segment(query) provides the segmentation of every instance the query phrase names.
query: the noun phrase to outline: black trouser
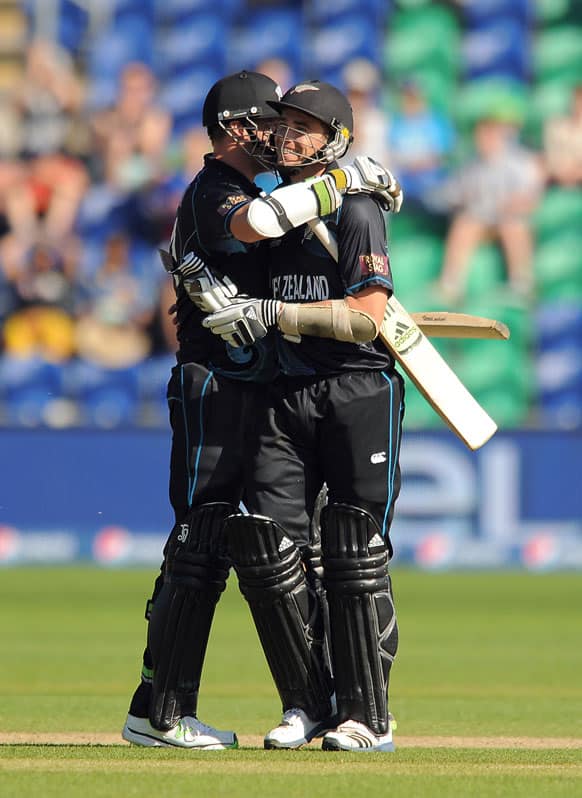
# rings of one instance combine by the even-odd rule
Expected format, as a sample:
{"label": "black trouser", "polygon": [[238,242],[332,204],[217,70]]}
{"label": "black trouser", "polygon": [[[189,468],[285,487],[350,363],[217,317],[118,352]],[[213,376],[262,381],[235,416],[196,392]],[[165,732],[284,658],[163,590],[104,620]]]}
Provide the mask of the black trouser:
{"label": "black trouser", "polygon": [[[169,577],[166,557],[170,544],[182,531],[185,523],[192,527],[190,534],[196,536],[197,509],[217,502],[229,504],[235,511],[241,499],[243,488],[244,457],[251,447],[251,438],[255,431],[254,418],[261,413],[260,408],[266,397],[265,386],[224,378],[195,363],[174,366],[167,391],[172,437],[170,464],[170,499],[175,515],[175,525],[164,550],[164,561],[148,605],[148,615],[158,599],[174,589],[164,586]],[[148,646],[143,655],[143,682],[134,695],[130,709],[131,714],[146,716],[150,702],[151,671],[156,669],[155,657]],[[207,638],[207,632],[194,634],[198,639],[188,640],[188,657],[199,664],[191,675],[191,698],[183,701],[188,715],[195,711],[198,684]],[[200,563],[196,583],[196,591],[204,595],[204,572],[208,573],[208,593],[216,593],[216,602],[220,594],[213,585],[216,568],[223,565],[212,551],[212,542],[203,544],[208,551],[207,565]],[[153,626],[150,630],[150,639],[158,638],[168,622],[167,613],[159,606],[153,617]],[[200,624],[209,631],[212,611],[208,608],[206,624]],[[196,657],[194,649],[198,649],[200,656]],[[175,713],[179,713],[180,707],[176,705]]]}
{"label": "black trouser", "polygon": [[[335,677],[338,722],[350,719],[365,723],[375,734],[385,734],[389,727],[387,698],[390,668],[397,650],[398,634],[387,564],[392,552],[389,536],[395,501],[400,489],[399,454],[404,407],[402,378],[395,372],[360,372],[313,380],[280,380],[273,386],[270,406],[259,429],[259,440],[246,481],[246,503],[251,512],[274,519],[301,550],[309,541],[310,523],[321,484],[327,484],[329,506],[323,511],[322,539],[324,584],[329,605],[332,666]],[[271,637],[276,638],[276,619],[271,624]],[[295,699],[298,706],[308,706],[308,702]]]}
{"label": "black trouser", "polygon": [[250,512],[273,518],[285,529],[300,549],[309,543],[310,522],[317,497],[323,483],[327,484],[329,502],[350,504],[366,510],[376,519],[390,550],[389,531],[395,502],[400,489],[400,471],[398,463],[403,411],[403,382],[399,373],[387,372],[347,372],[339,376],[319,379],[303,378],[281,378],[270,388],[271,398],[259,430],[257,451],[251,454],[245,484],[245,502]]}
{"label": "black trouser", "polygon": [[237,506],[242,498],[244,457],[248,451],[255,433],[256,419],[261,413],[267,390],[263,385],[228,379],[211,372],[202,365],[192,363],[174,367],[168,387],[168,399],[172,437],[172,446],[170,464],[170,500],[178,522],[192,506],[219,501],[228,502]]}

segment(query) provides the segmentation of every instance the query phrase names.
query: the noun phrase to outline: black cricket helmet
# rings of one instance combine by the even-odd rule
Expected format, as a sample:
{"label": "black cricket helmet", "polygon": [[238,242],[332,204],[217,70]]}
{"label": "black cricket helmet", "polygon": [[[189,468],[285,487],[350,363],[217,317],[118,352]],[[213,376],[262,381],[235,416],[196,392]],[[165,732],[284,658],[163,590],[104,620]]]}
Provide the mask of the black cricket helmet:
{"label": "black cricket helmet", "polygon": [[352,109],[347,99],[341,91],[331,84],[317,80],[312,80],[300,83],[288,90],[280,100],[269,100],[268,104],[280,114],[286,109],[299,110],[319,120],[330,128],[330,134],[327,144],[314,157],[307,160],[305,165],[316,162],[330,163],[344,156],[353,140],[353,114]]}
{"label": "black cricket helmet", "polygon": [[[274,117],[273,109],[269,102],[281,100],[282,94],[279,85],[269,77],[261,73],[244,70],[222,78],[212,86],[204,101],[202,117],[202,125],[209,129],[219,126],[232,138],[252,157],[269,167],[273,164],[274,154],[270,149],[268,134],[262,138],[258,135],[260,122]],[[247,137],[236,135],[229,124],[233,120],[238,121],[247,132]]]}

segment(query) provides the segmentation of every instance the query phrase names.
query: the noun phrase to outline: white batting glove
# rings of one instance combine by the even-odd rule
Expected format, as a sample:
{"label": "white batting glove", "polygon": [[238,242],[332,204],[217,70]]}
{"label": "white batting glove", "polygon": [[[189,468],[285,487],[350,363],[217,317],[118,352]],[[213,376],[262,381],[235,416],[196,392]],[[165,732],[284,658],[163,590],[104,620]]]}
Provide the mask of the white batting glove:
{"label": "white batting glove", "polygon": [[367,156],[359,156],[354,159],[353,163],[338,170],[332,170],[330,174],[334,176],[338,189],[342,192],[342,177],[339,173],[343,173],[346,193],[368,193],[378,198],[384,209],[397,214],[402,206],[403,198],[403,191],[398,181],[390,171],[373,159]]}
{"label": "white batting glove", "polygon": [[202,325],[234,347],[248,346],[266,335],[269,329],[275,327],[282,308],[282,303],[272,299],[263,300],[251,298],[240,298],[227,307],[220,309],[203,319]]}
{"label": "white batting glove", "polygon": [[178,266],[168,269],[168,261],[169,253],[160,252],[164,266],[173,275],[174,279],[181,283],[192,302],[202,311],[206,313],[212,313],[231,304],[238,291],[237,287],[228,276],[220,274],[217,270],[211,269],[205,262],[192,252],[187,253]]}

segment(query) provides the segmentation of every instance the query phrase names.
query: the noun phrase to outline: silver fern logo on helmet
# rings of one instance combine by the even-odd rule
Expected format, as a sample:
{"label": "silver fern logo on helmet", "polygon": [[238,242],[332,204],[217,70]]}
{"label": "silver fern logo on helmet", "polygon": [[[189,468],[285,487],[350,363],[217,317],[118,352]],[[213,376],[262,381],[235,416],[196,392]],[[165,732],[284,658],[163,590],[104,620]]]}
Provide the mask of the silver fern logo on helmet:
{"label": "silver fern logo on helmet", "polygon": [[290,91],[289,94],[299,94],[306,91],[320,91],[319,87],[313,85],[307,84],[299,84]]}

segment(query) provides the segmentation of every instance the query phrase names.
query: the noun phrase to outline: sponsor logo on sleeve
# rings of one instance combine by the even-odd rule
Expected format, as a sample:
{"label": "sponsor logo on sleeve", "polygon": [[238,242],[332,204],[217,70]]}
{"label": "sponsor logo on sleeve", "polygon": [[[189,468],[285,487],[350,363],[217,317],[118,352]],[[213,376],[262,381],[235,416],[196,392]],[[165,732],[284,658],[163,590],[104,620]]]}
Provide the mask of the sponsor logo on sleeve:
{"label": "sponsor logo on sleeve", "polygon": [[248,198],[244,195],[240,194],[238,195],[231,195],[226,198],[225,202],[218,207],[218,213],[223,216],[224,216],[234,207],[239,204],[245,202]]}
{"label": "sponsor logo on sleeve", "polygon": [[363,276],[372,276],[379,275],[387,277],[389,270],[389,261],[387,255],[381,254],[373,254],[359,255],[359,261],[360,269]]}

